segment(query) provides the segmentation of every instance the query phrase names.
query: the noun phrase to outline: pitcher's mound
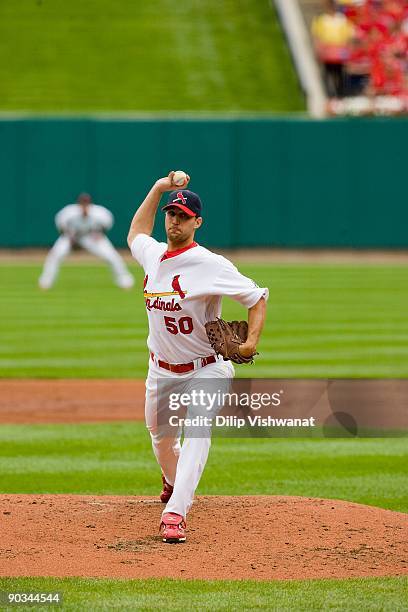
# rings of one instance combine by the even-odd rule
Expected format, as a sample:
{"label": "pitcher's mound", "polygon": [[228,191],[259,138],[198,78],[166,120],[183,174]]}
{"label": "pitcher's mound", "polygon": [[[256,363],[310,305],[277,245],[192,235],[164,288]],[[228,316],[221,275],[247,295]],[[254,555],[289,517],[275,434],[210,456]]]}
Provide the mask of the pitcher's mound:
{"label": "pitcher's mound", "polygon": [[295,497],[259,496],[231,497],[211,496],[198,498],[188,518],[188,538],[185,544],[171,545],[162,543],[158,534],[158,525],[163,507],[155,498],[144,497],[41,495],[2,495],[0,499],[1,536],[0,549],[0,576],[72,576],[130,578],[164,577],[212,579],[288,579],[403,575],[408,573],[408,535],[407,514],[341,501]]}

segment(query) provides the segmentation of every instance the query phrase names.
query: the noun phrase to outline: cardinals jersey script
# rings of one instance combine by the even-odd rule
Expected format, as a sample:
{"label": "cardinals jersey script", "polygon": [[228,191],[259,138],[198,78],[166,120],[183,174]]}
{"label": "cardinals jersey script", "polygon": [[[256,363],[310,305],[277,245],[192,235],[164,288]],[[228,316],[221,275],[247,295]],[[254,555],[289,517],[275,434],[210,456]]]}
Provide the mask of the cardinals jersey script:
{"label": "cardinals jersey script", "polygon": [[262,297],[268,298],[268,289],[259,287],[254,281],[242,275],[229,260],[208,250],[194,242],[184,249],[167,253],[167,244],[159,242],[146,234],[137,234],[131,245],[132,255],[143,268],[145,273],[144,286],[144,296],[149,323],[148,349],[159,358],[169,363],[175,364],[189,362],[202,357],[207,357],[213,353],[206,334],[205,323],[221,316],[221,303],[223,295],[230,297],[248,309],[255,305]]}

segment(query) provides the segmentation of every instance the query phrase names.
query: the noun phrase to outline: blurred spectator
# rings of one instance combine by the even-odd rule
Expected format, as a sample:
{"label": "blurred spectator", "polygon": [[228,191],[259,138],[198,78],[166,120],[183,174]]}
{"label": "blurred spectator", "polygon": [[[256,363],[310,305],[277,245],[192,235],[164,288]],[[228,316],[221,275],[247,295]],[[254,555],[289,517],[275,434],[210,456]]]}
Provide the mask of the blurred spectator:
{"label": "blurred spectator", "polygon": [[312,29],[317,56],[324,66],[324,73],[326,86],[329,96],[334,97],[341,97],[344,92],[344,73],[345,66],[350,54],[350,45],[354,30],[354,27],[350,20],[340,11],[336,7],[334,0],[326,0],[326,12],[320,15],[313,20]]}
{"label": "blurred spectator", "polygon": [[[336,88],[329,82],[327,88],[330,97],[363,94],[370,97],[381,96],[393,96],[408,102],[408,0],[338,0],[326,4],[326,13],[315,19],[312,28],[317,54],[328,74],[327,64],[336,60],[336,42],[338,42]],[[340,78],[343,84],[338,85]]]}

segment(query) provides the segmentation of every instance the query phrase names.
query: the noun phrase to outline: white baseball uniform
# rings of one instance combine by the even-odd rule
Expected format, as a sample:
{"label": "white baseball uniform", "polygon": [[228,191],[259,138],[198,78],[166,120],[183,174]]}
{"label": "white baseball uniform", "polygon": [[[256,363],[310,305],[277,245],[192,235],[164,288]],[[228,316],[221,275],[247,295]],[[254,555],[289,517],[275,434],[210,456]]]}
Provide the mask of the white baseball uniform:
{"label": "white baseball uniform", "polygon": [[56,214],[55,223],[61,234],[47,256],[42,274],[39,280],[40,287],[47,289],[51,287],[55,281],[61,264],[64,259],[71,251],[75,244],[106,261],[111,267],[116,284],[122,288],[129,288],[133,286],[134,280],[121,257],[104,233],[113,226],[113,215],[107,208],[98,205],[89,204],[86,215],[83,214],[83,208],[78,204],[69,204]]}
{"label": "white baseball uniform", "polygon": [[[150,353],[149,368],[146,384],[145,414],[147,427],[150,432],[154,454],[168,483],[174,486],[173,493],[163,512],[173,512],[185,517],[193,502],[194,494],[206,462],[211,442],[210,435],[198,438],[185,438],[181,447],[179,431],[173,438],[160,434],[157,419],[158,381],[164,379],[185,381],[187,389],[194,379],[206,378],[223,379],[227,389],[234,374],[234,368],[231,362],[215,356],[206,334],[205,323],[221,316],[221,301],[223,296],[231,297],[249,309],[263,297],[267,300],[269,293],[267,288],[260,288],[250,279],[242,275],[230,261],[194,243],[187,248],[167,254],[167,244],[158,242],[147,234],[137,234],[131,245],[132,255],[145,270],[144,295],[149,324],[148,348]],[[194,369],[184,373],[175,373],[163,367],[160,362],[168,364],[194,364]],[[210,356],[213,362],[205,365],[205,358]]]}

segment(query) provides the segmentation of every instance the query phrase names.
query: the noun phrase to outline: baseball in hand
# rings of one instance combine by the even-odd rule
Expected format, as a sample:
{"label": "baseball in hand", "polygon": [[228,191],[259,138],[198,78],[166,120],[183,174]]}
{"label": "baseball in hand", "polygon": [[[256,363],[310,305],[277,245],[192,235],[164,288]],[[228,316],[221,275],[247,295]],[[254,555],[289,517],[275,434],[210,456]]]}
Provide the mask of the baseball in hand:
{"label": "baseball in hand", "polygon": [[176,170],[174,174],[172,180],[173,184],[180,187],[184,185],[187,179],[187,176],[185,172],[180,170]]}

